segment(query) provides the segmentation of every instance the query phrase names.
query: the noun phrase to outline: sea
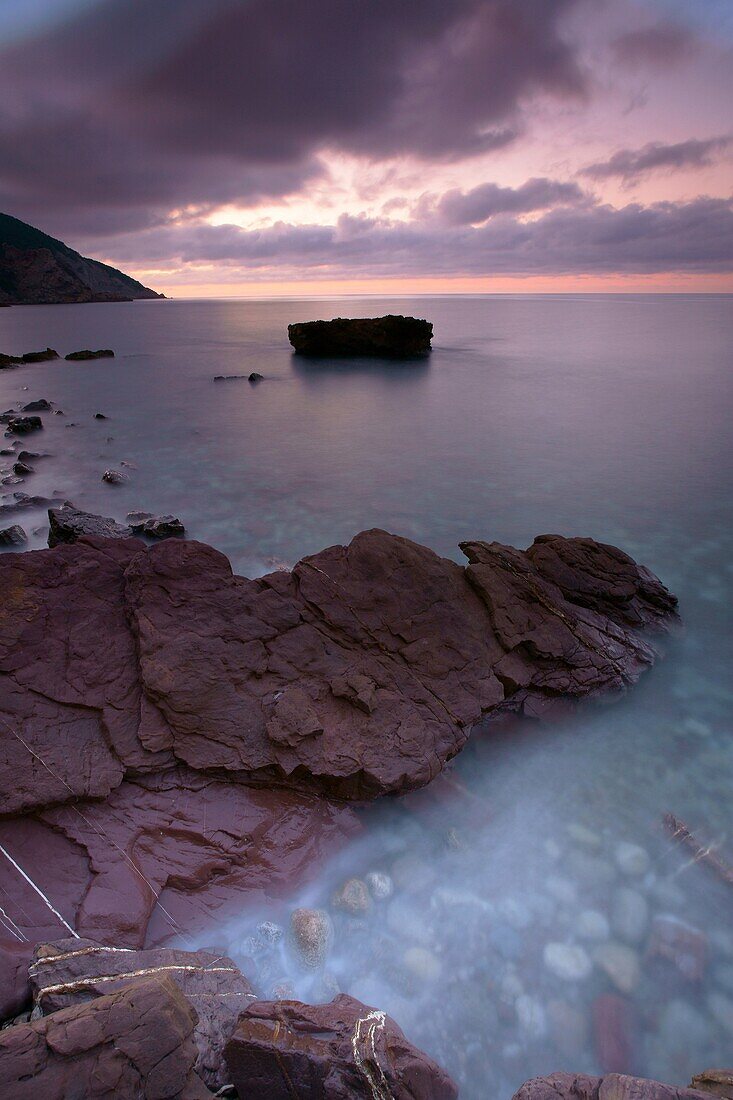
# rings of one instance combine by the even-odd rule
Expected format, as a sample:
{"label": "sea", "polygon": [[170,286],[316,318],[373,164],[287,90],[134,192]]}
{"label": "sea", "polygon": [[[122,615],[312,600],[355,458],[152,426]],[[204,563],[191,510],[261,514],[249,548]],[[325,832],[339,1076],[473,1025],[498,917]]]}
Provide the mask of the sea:
{"label": "sea", "polygon": [[[227,553],[236,572],[256,577],[375,526],[412,538],[459,562],[461,539],[485,539],[525,547],[540,533],[587,536],[619,546],[654,571],[679,598],[683,629],[666,641],[664,659],[619,702],[586,706],[551,726],[529,721],[506,731],[478,730],[448,770],[446,785],[361,809],[364,832],[287,904],[331,908],[333,896],[350,877],[373,883],[376,894],[363,913],[332,912],[334,940],[323,972],[303,972],[274,928],[283,912],[247,912],[210,934],[248,967],[260,995],[281,991],[314,1002],[344,991],[392,1015],[411,1040],[441,1062],[459,1083],[463,1100],[505,1100],[528,1077],[560,1070],[595,1073],[611,1067],[683,1086],[695,1072],[733,1062],[733,713],[731,590],[733,586],[733,297],[722,295],[523,295],[445,297],[177,300],[109,304],[17,307],[0,311],[0,352],[112,347],[116,358],[77,363],[58,361],[0,371],[0,411],[44,397],[64,414],[43,413],[44,431],[26,438],[36,472],[15,484],[9,458],[0,458],[0,504],[22,491],[122,520],[130,510],[176,514],[192,536]],[[434,323],[433,353],[415,362],[301,360],[292,354],[286,328],[293,321],[389,313],[426,317]],[[34,550],[47,544],[46,506],[30,506],[2,524],[21,523]],[[666,813],[683,822],[695,842],[682,846],[663,824]],[[101,481],[105,469],[121,470],[128,480],[116,487]]]}

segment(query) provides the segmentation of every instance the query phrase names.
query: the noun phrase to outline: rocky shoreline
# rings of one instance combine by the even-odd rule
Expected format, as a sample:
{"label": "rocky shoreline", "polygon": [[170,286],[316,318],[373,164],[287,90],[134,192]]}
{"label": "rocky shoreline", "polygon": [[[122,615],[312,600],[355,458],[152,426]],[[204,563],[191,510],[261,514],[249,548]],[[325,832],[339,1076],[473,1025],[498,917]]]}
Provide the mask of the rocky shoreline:
{"label": "rocky shoreline", "polygon": [[[48,551],[7,555],[0,559],[0,584],[9,597],[0,608],[2,847],[2,871],[16,889],[21,872],[34,886],[0,932],[4,1018],[23,1013],[34,988],[37,1013],[55,1007],[50,1016],[12,1025],[0,1044],[0,1061],[16,1058],[21,1029],[40,1051],[37,1085],[69,1071],[46,1053],[49,1020],[88,1010],[38,988],[39,958],[69,954],[69,944],[36,948],[70,931],[90,942],[71,951],[74,983],[107,986],[86,963],[122,948],[141,982],[150,968],[133,953],[188,936],[247,900],[272,896],[306,878],[361,827],[349,803],[422,787],[461,749],[475,722],[508,714],[534,716],[628,687],[655,658],[650,633],[667,631],[676,621],[676,601],[653,575],[617,549],[587,540],[543,535],[525,552],[493,543],[464,543],[465,568],[397,536],[374,530],[256,581],[234,576],[223,555],[202,544],[171,539],[150,549],[121,530],[116,538],[82,537]],[[456,1095],[454,1084],[375,1009],[343,996],[316,1008],[294,1003],[284,987],[280,1003],[260,996],[236,1026],[237,1054],[228,1059],[219,1038],[209,1085],[221,1084],[222,1064],[235,1065],[251,1096],[278,1096],[272,1067],[273,1021],[277,1018],[277,1067],[285,1058],[329,1067],[323,1095],[369,1095],[371,1075],[385,1073],[389,1095],[438,1099]],[[319,967],[331,924],[318,910],[295,910],[289,935],[304,964]],[[182,1007],[177,993],[134,988],[152,1012],[190,1018],[190,1038],[198,1009]],[[378,1021],[385,1053],[361,1058],[349,1035]],[[183,1033],[175,1048],[178,1079],[196,1088],[196,1055]],[[298,1044],[308,1028],[344,1036],[332,1048]],[[359,907],[360,890],[381,891],[378,875],[370,886],[347,886],[338,905]],[[60,972],[49,985],[63,993],[70,975]],[[93,1056],[105,1064],[110,1052],[105,1040]],[[137,1085],[146,1078],[136,1059]]]}

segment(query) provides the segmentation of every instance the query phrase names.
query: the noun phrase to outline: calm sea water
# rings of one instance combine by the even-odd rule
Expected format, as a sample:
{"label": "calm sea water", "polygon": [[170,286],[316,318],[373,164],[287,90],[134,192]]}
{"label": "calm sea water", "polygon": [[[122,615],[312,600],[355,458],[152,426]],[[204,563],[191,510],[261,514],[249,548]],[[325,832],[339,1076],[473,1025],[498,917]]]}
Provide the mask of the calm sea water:
{"label": "calm sea water", "polygon": [[[65,411],[25,444],[51,453],[24,483],[2,489],[68,497],[78,506],[122,519],[131,508],[178,514],[191,534],[227,552],[237,570],[252,576],[378,525],[413,538],[459,560],[459,540],[480,537],[526,546],[538,533],[580,534],[616,543],[653,569],[680,597],[686,633],[671,643],[666,659],[621,704],[590,708],[552,729],[533,725],[500,737],[478,733],[450,770],[450,785],[368,809],[365,836],[291,903],[329,908],[336,932],[324,973],[302,972],[286,941],[266,944],[255,928],[261,919],[287,924],[288,910],[244,915],[235,926],[211,931],[241,958],[254,956],[260,993],[288,987],[305,999],[329,999],[338,988],[391,1012],[412,1039],[442,1061],[460,1083],[465,1100],[509,1097],[522,1079],[561,1068],[597,1073],[605,1064],[684,1085],[697,1070],[733,1061],[733,886],[671,845],[660,822],[671,811],[733,866],[731,584],[733,298],[722,296],[591,296],[585,295],[317,301],[180,301],[0,310],[0,352],[112,346],[117,359],[81,364],[53,363],[0,372],[0,409],[43,396]],[[436,327],[430,360],[412,364],[301,362],[291,356],[285,328],[294,320],[387,312],[427,316]],[[331,895],[346,878],[381,871],[393,892],[356,917],[331,909]],[[18,513],[34,547],[45,545],[44,510]],[[131,480],[117,489],[101,483],[101,472],[124,461]],[[263,383],[213,382],[214,375],[263,373]]]}

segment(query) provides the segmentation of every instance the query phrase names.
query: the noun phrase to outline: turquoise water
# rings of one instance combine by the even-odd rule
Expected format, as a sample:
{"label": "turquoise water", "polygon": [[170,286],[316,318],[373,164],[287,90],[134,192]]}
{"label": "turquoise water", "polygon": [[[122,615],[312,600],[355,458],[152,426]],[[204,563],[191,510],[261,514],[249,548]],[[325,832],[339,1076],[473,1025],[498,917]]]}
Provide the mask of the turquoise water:
{"label": "turquoise water", "polygon": [[[223,931],[232,951],[255,961],[260,993],[288,987],[303,998],[324,998],[339,988],[392,1013],[410,1037],[441,1060],[460,1082],[464,1099],[507,1097],[525,1077],[560,1068],[598,1072],[612,1047],[626,1069],[684,1085],[692,1073],[733,1058],[733,887],[670,844],[660,822],[671,811],[733,865],[731,713],[731,530],[733,298],[722,296],[587,296],[577,295],[326,301],[178,301],[86,306],[12,308],[0,312],[0,352],[112,346],[118,358],[83,364],[53,363],[0,372],[0,409],[45,396],[66,413],[44,417],[43,449],[52,453],[23,484],[2,489],[68,497],[78,506],[122,519],[131,508],[178,514],[191,534],[224,550],[241,573],[260,573],[376,525],[406,535],[458,560],[460,539],[481,537],[525,546],[538,533],[580,534],[616,543],[653,569],[679,596],[686,632],[670,642],[667,658],[621,704],[584,710],[559,726],[515,728],[500,736],[478,733],[450,770],[450,783],[366,811],[366,838],[350,848],[295,904],[323,905],[334,921],[334,941],[322,972],[303,972],[286,940],[269,947],[252,941],[258,919],[287,925],[288,909],[248,915]],[[431,359],[415,364],[299,362],[290,353],[285,327],[294,320],[389,312],[427,316],[436,326]],[[394,891],[355,917],[331,908],[331,894],[347,877],[385,872]],[[44,511],[18,513],[34,547],[45,545]],[[121,488],[104,485],[100,474],[125,460],[130,481]],[[263,383],[213,382],[213,376],[253,372],[264,374]],[[23,444],[38,451],[41,435]]]}

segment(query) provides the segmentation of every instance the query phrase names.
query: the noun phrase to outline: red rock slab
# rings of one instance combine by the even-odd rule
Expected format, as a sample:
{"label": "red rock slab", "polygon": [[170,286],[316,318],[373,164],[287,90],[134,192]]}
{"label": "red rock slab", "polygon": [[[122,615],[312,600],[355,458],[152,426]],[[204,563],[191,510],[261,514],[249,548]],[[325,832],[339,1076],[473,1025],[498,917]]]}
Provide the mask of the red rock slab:
{"label": "red rock slab", "polygon": [[29,1024],[18,1024],[0,1032],[0,1076],[4,1100],[67,1100],[74,1097],[96,1097],[143,1098],[147,1100],[203,1100],[211,1095],[193,1069],[197,1052],[193,1034],[197,1015],[176,984],[166,974],[130,984],[116,992],[82,1004],[67,1008]]}
{"label": "red rock slab", "polygon": [[391,1018],[342,993],[328,1004],[306,1005],[296,1001],[256,1002],[242,1014],[224,1053],[237,1093],[251,1100],[344,1100],[360,1098],[375,1100],[455,1100],[458,1094],[457,1086],[439,1066],[411,1044]]}
{"label": "red rock slab", "polygon": [[97,539],[49,551],[4,555],[0,567],[0,813],[8,814],[81,796],[103,797],[120,784],[126,769],[145,770],[174,762],[167,746],[170,739],[160,716],[141,693],[134,640],[127,623],[124,599],[124,570],[139,549],[139,541]]}
{"label": "red rock slab", "polygon": [[[297,888],[360,829],[350,807],[289,791],[255,789],[178,768],[125,781],[106,801],[57,806],[35,818],[0,820],[0,842],[77,934],[105,945],[140,948],[169,941],[191,949],[194,935],[248,906],[261,907]],[[19,940],[9,924],[0,921],[0,974],[7,978],[0,989],[0,1019],[20,1010],[29,996],[27,970],[34,943],[63,937],[69,932],[14,866],[0,852],[0,904],[24,940]]]}
{"label": "red rock slab", "polygon": [[[246,773],[251,780],[316,789],[338,798],[366,798],[423,787],[464,744],[473,725],[486,715],[509,711],[540,714],[559,701],[625,689],[654,661],[654,651],[637,630],[624,622],[628,604],[635,606],[639,622],[656,628],[673,620],[676,600],[645,570],[620,611],[616,597],[606,599],[605,612],[571,603],[551,577],[556,560],[563,562],[561,581],[568,584],[569,560],[587,588],[592,565],[604,569],[615,594],[619,569],[632,574],[632,560],[594,542],[545,536],[542,546],[557,551],[538,571],[529,554],[495,544],[462,544],[471,562],[467,570],[408,540],[376,530],[360,533],[347,547],[335,546],[297,564],[291,573],[279,572],[253,582],[234,576],[225,557],[196,543],[171,543],[134,559],[126,571],[126,597],[136,630],[143,687],[172,729],[174,754],[193,767]],[[583,542],[567,551],[557,543]],[[594,600],[601,607],[601,582]]]}
{"label": "red rock slab", "polygon": [[511,1100],[710,1100],[710,1093],[690,1088],[679,1088],[651,1080],[616,1074],[608,1074],[603,1077],[594,1077],[581,1074],[557,1073],[534,1079],[524,1083]]}
{"label": "red rock slab", "polygon": [[193,952],[174,949],[134,950],[99,945],[89,940],[72,938],[37,946],[29,972],[35,1003],[47,1015],[58,1010],[118,991],[143,978],[166,975],[173,980],[193,1007],[198,1018],[193,1032],[198,1053],[194,1068],[207,1086],[216,1091],[228,1082],[223,1052],[241,1011],[256,998],[251,986],[229,957],[201,950]]}

